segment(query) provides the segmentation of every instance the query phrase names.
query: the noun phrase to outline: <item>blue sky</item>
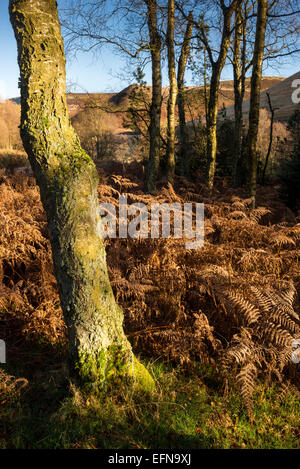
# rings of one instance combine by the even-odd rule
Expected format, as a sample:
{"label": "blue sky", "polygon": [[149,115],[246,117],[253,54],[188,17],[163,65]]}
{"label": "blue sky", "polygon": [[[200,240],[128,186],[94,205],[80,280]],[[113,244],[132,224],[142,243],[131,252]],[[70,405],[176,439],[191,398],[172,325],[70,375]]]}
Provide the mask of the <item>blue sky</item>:
{"label": "blue sky", "polygon": [[[120,57],[110,50],[104,50],[96,59],[92,53],[86,54],[82,53],[78,55],[77,59],[67,60],[67,82],[79,84],[77,91],[102,92],[108,92],[119,91],[128,85],[128,81],[117,76],[117,73],[125,66]],[[8,8],[8,0],[0,0],[0,95],[1,99],[19,96],[18,83],[19,70],[18,69],[16,44],[12,28],[9,21]],[[285,65],[280,69],[266,69],[263,74],[273,76],[289,76],[298,71],[299,67],[295,59],[294,64]],[[232,79],[231,72],[228,67],[223,74],[223,79]],[[59,8],[64,6],[65,0],[58,0]],[[187,84],[191,85],[190,77],[187,75]],[[150,85],[150,72],[146,76]]]}
{"label": "blue sky", "polygon": [[[118,91],[127,86],[125,82],[114,76],[119,68],[120,58],[111,51],[103,51],[96,60],[93,54],[78,54],[77,60],[67,61],[67,81],[71,83],[77,83],[79,86],[78,90],[93,92]],[[19,71],[17,61],[17,52],[16,43],[11,25],[9,20],[8,7],[8,0],[0,0],[0,96],[7,98],[19,96],[18,83]],[[59,8],[65,4],[64,0],[58,0]]]}

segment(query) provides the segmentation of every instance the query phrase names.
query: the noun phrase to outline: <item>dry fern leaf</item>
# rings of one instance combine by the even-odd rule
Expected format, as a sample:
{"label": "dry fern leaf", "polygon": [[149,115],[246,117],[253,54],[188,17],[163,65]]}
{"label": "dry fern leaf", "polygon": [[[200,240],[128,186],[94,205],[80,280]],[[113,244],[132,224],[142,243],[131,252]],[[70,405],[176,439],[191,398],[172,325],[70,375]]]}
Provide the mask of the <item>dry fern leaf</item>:
{"label": "dry fern leaf", "polygon": [[250,362],[243,366],[237,376],[237,381],[240,386],[241,390],[241,394],[243,398],[244,403],[248,410],[251,415],[253,411],[253,395],[255,391],[256,386],[256,382],[258,370],[255,364]]}
{"label": "dry fern leaf", "polygon": [[228,292],[227,297],[228,295],[228,299],[231,303],[238,311],[242,312],[246,320],[246,325],[251,325],[255,323],[256,323],[261,316],[261,312],[252,304],[247,300],[244,297],[244,296],[237,292]]}
{"label": "dry fern leaf", "polygon": [[295,241],[290,237],[283,233],[276,233],[270,237],[270,243],[274,246],[295,246]]}
{"label": "dry fern leaf", "polygon": [[261,326],[260,329],[260,336],[264,338],[264,340],[268,340],[270,345],[273,344],[277,346],[286,347],[290,346],[293,340],[292,336],[289,332],[278,325],[271,322],[269,322],[266,324]]}
{"label": "dry fern leaf", "polygon": [[250,215],[249,213],[249,218],[257,223],[261,220],[262,217],[271,212],[270,210],[264,207],[258,207],[258,208],[251,210]]}

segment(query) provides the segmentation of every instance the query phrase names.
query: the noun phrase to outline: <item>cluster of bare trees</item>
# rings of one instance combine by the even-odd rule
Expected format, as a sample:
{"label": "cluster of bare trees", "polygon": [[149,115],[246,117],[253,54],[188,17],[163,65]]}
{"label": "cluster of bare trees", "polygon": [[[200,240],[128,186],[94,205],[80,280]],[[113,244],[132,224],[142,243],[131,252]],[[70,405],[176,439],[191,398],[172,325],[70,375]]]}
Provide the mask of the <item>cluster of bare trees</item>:
{"label": "cluster of bare trees", "polygon": [[[177,166],[180,174],[189,175],[189,150],[187,146],[187,138],[185,96],[185,74],[188,61],[191,56],[197,54],[208,59],[206,74],[211,78],[206,84],[206,141],[207,180],[209,187],[213,188],[216,168],[218,107],[221,76],[225,65],[231,65],[233,72],[235,117],[234,148],[232,178],[235,185],[239,181],[238,170],[242,166],[247,175],[249,192],[255,202],[257,163],[256,149],[259,115],[259,104],[263,63],[273,63],[298,51],[300,0],[202,0],[96,0],[89,2],[82,0],[70,0],[69,7],[62,13],[67,41],[74,48],[91,49],[110,44],[131,60],[138,60],[139,66],[151,62],[152,72],[152,96],[149,120],[149,139],[150,143],[146,187],[150,193],[155,192],[158,170],[161,158],[162,67],[167,65],[169,82],[167,139],[165,160],[168,180],[172,183]],[[245,149],[242,145],[242,134],[243,124],[242,105],[245,93],[245,79],[251,74],[251,103],[249,117],[250,122]],[[180,150],[175,152],[176,105],[178,109]]]}

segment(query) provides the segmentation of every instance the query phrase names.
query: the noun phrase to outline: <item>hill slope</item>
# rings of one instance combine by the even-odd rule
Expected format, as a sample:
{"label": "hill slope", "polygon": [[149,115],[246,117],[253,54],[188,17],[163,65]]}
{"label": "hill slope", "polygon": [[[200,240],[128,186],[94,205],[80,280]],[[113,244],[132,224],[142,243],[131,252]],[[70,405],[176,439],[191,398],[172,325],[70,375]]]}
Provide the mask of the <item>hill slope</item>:
{"label": "hill slope", "polygon": [[[130,85],[123,90],[117,93],[72,93],[67,95],[67,103],[70,117],[72,122],[80,136],[85,135],[92,132],[96,133],[98,129],[111,132],[113,134],[125,138],[132,133],[129,129],[124,127],[123,120],[127,109],[130,103],[130,95],[135,85]],[[292,113],[295,107],[289,100],[291,96],[291,84],[292,80],[300,76],[299,73],[288,79],[281,77],[263,77],[262,84],[262,107],[267,107],[266,95],[265,90],[270,90],[272,102],[275,107],[280,107],[280,111],[277,112],[277,118],[283,120],[288,118]],[[204,87],[186,87],[186,120],[191,123],[200,116],[204,114]],[[226,107],[228,117],[233,117],[233,106],[234,98],[233,81],[221,81],[219,100],[219,109]],[[165,86],[162,91],[163,96],[162,115],[162,127],[166,129],[167,121],[167,104],[169,88]],[[146,85],[145,90],[146,99],[150,104],[151,98],[151,87]],[[245,98],[249,100],[250,94],[250,80],[246,79],[246,85]],[[244,108],[245,117],[249,110],[249,101],[245,101]],[[19,105],[21,98],[15,98],[10,100]],[[18,124],[15,124],[15,128],[17,129]]]}
{"label": "hill slope", "polygon": [[[269,94],[271,99],[272,107],[277,109],[275,113],[275,117],[277,121],[287,122],[290,117],[295,111],[296,109],[300,109],[300,105],[292,102],[292,94],[295,89],[291,86],[294,80],[300,79],[300,72],[297,73],[288,78],[282,80],[277,83],[269,88],[262,91],[260,101],[260,107],[262,108],[269,109],[267,95],[267,91]],[[250,104],[250,100],[248,98],[243,105],[243,110],[244,118],[247,119],[249,111]],[[226,110],[226,116],[230,118],[234,117],[234,106],[229,106]]]}
{"label": "hill slope", "polygon": [[[87,109],[95,109],[95,113],[101,112],[102,116],[111,130],[113,127],[115,135],[129,132],[123,126],[123,117],[129,105],[129,101],[130,95],[135,85],[131,85],[117,93],[99,93],[83,94],[79,93],[73,94],[68,94],[67,100],[70,117],[73,120],[78,120],[80,113],[85,113]],[[197,118],[199,115],[204,114],[204,87],[186,87],[187,109],[187,122]],[[233,104],[234,98],[233,81],[223,81],[220,86],[219,109]],[[262,89],[266,90],[283,82],[286,79],[282,77],[264,77],[262,81]],[[163,97],[162,114],[162,127],[166,126],[167,114],[167,104],[169,89],[168,87],[163,87],[162,92]],[[145,94],[147,101],[151,101],[151,86],[145,86]],[[246,79],[246,86],[245,97],[247,100],[250,96],[250,80]]]}

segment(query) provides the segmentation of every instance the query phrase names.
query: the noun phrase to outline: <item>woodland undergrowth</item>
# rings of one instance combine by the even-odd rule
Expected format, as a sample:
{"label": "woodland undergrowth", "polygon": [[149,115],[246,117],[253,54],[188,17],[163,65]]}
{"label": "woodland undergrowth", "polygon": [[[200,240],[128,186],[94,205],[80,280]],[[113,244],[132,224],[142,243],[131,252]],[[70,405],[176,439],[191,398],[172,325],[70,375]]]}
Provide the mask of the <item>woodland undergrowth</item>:
{"label": "woodland undergrowth", "polygon": [[[100,184],[99,189],[100,200],[118,205],[119,194],[127,194],[129,203],[142,202],[150,206],[154,202],[176,203],[200,202],[205,204],[205,246],[198,250],[186,250],[184,239],[126,239],[106,240],[109,274],[116,297],[124,312],[124,328],[135,352],[143,356],[180,364],[188,369],[196,362],[215,367],[221,377],[225,390],[232,385],[238,386],[248,411],[252,412],[253,398],[258,382],[262,380],[268,385],[278,380],[283,393],[292,387],[299,393],[299,367],[291,360],[293,340],[300,338],[299,304],[300,270],[299,266],[300,246],[300,221],[278,198],[275,187],[258,188],[258,208],[251,210],[251,202],[241,190],[233,190],[223,181],[218,181],[214,192],[210,197],[204,182],[191,182],[183,178],[177,178],[173,186],[161,181],[156,196],[146,195],[143,190],[143,176],[141,167],[134,163],[126,166],[121,164],[99,165]],[[62,350],[67,350],[67,332],[63,319],[54,274],[46,219],[34,179],[24,175],[8,175],[1,169],[0,180],[0,321],[1,336],[5,336],[10,352],[17,353],[21,344],[39,341]],[[0,380],[0,399],[8,399],[3,390],[10,388],[19,393],[26,384],[26,380],[17,380],[1,371]]]}

